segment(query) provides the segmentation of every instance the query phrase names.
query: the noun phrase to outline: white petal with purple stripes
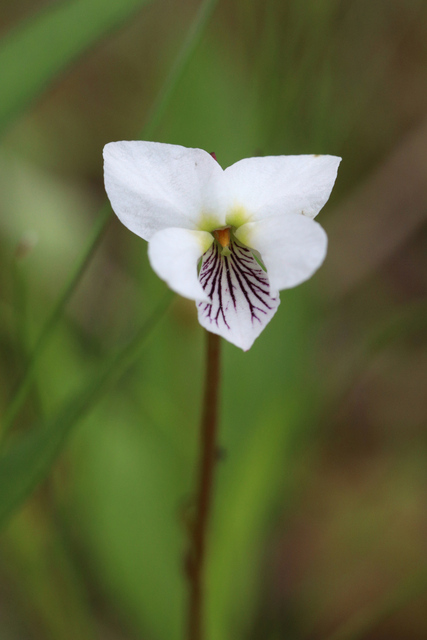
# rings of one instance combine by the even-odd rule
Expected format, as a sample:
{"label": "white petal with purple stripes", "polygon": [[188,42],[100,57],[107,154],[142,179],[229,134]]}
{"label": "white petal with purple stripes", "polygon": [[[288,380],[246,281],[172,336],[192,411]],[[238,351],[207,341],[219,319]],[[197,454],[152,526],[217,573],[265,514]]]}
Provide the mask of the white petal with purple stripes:
{"label": "white petal with purple stripes", "polygon": [[218,334],[247,351],[275,313],[280,302],[278,291],[296,286],[311,277],[323,262],[327,249],[327,235],[313,219],[327,201],[336,178],[340,157],[325,155],[312,155],[244,158],[223,171],[214,155],[202,150],[148,141],[120,141],[107,144],[104,148],[104,169],[105,187],[113,209],[125,226],[149,242],[149,259],[154,270],[173,290],[190,299],[196,300],[199,322],[207,330]]}
{"label": "white petal with purple stripes", "polygon": [[224,256],[219,245],[216,241],[204,255],[199,275],[200,282],[209,301],[197,302],[199,323],[208,330],[220,335],[245,351],[251,347],[254,341],[274,315],[280,303],[278,292],[271,291],[267,274],[260,266],[249,249],[232,239],[229,246],[230,254]]}

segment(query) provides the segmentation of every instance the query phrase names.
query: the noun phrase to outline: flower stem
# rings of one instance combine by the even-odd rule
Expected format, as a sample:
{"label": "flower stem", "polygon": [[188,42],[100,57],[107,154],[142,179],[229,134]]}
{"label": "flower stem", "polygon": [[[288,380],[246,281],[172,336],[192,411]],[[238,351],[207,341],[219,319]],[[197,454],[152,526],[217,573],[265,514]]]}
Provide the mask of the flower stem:
{"label": "flower stem", "polygon": [[189,599],[188,640],[203,640],[204,636],[203,620],[205,599],[204,578],[204,572],[206,561],[206,540],[213,493],[214,470],[216,459],[216,440],[218,421],[219,389],[220,385],[220,336],[206,331],[207,341],[205,391],[201,422],[200,449],[195,520],[191,529],[191,545],[188,565]]}

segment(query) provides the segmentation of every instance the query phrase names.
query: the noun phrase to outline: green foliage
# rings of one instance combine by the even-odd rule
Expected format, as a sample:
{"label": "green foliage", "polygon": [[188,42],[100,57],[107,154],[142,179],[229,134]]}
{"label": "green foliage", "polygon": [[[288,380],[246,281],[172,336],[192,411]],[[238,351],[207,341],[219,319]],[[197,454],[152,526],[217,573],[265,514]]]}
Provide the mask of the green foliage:
{"label": "green foliage", "polygon": [[1,40],[0,47],[0,84],[2,88],[2,99],[0,105],[0,135],[9,124],[65,70],[99,40],[128,20],[130,16],[149,0],[123,0],[106,2],[102,0],[66,0],[47,8],[16,27]]}
{"label": "green foliage", "polygon": [[[253,621],[253,615],[259,595],[260,565],[254,559],[261,557],[267,528],[279,504],[295,490],[295,470],[293,458],[301,440],[305,445],[318,409],[318,399],[311,383],[308,365],[311,341],[308,317],[309,308],[303,296],[287,291],[283,296],[287,309],[286,315],[273,324],[270,331],[248,355],[245,370],[240,372],[238,383],[228,382],[224,400],[224,416],[225,438],[230,447],[219,473],[218,502],[212,537],[212,551],[210,559],[210,619],[212,640],[231,637],[230,628],[239,628],[249,634]],[[232,371],[237,365],[235,354],[230,353],[228,365]],[[282,362],[286,362],[286,375],[283,371]],[[253,389],[251,394],[244,393],[244,389]],[[269,353],[269,358],[265,359],[263,353]]]}
{"label": "green foliage", "polygon": [[94,374],[90,382],[84,385],[71,400],[67,401],[58,413],[44,425],[36,426],[27,434],[21,437],[9,447],[0,459],[0,527],[3,526],[15,509],[20,506],[38,484],[45,479],[57,457],[66,442],[71,431],[93,407],[98,398],[105,394],[112,382],[137,359],[148,335],[165,311],[172,295],[168,294],[153,314],[144,324],[133,340],[100,367],[100,371]]}

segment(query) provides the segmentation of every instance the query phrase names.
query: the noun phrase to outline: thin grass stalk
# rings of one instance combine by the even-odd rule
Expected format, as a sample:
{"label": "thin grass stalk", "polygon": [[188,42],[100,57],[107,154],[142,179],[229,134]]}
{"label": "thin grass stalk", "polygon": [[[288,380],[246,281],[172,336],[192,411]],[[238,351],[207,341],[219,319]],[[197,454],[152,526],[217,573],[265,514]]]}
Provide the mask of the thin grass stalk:
{"label": "thin grass stalk", "polygon": [[[81,280],[94,255],[106,229],[111,216],[111,208],[107,201],[101,208],[91,237],[77,264],[70,276],[51,313],[47,319],[40,333],[23,376],[20,381],[4,416],[1,434],[2,439],[9,432],[30,390],[37,368],[40,357],[44,352],[57,325],[64,313],[65,308]],[[150,138],[158,126],[169,104],[175,89],[187,66],[196,47],[200,40],[218,0],[204,0],[201,4],[196,16],[190,27],[182,46],[168,75],[154,103],[151,111],[139,137],[145,139]]]}

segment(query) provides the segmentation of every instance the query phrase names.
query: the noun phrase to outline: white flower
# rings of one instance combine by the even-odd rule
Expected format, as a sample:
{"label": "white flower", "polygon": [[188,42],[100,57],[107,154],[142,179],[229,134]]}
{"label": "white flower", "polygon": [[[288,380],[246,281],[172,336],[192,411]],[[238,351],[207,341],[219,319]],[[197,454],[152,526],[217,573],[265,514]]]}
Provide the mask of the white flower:
{"label": "white flower", "polygon": [[203,150],[153,142],[123,141],[107,144],[104,149],[105,187],[113,209],[119,218],[129,229],[149,242],[148,253],[152,268],[177,293],[196,301],[199,321],[207,330],[220,335],[244,350],[248,350],[275,313],[279,304],[279,290],[293,287],[309,279],[325,259],[328,238],[321,226],[313,220],[328,199],[335,181],[340,157],[308,155],[247,158],[223,170],[212,156]]}

